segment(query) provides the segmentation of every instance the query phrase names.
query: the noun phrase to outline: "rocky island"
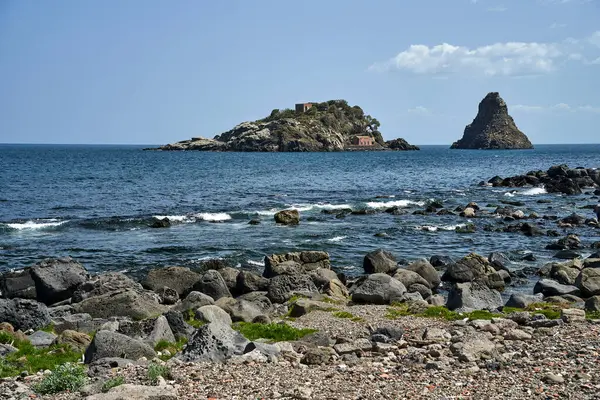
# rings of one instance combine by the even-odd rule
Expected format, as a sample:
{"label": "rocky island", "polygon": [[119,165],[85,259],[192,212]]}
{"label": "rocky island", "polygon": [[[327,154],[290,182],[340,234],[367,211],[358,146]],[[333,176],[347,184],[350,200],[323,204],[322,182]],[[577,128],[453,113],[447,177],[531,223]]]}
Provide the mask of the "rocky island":
{"label": "rocky island", "polygon": [[452,144],[451,149],[532,149],[533,147],[526,135],[518,129],[513,119],[508,113],[508,109],[506,103],[500,96],[498,92],[490,92],[486,96],[480,103],[477,115],[471,124],[467,125],[462,138]]}
{"label": "rocky island", "polygon": [[379,130],[380,124],[378,120],[368,115],[358,106],[351,106],[344,100],[331,100],[326,102],[296,104],[295,109],[273,110],[268,117],[252,122],[244,122],[212,139],[197,137],[149,150],[188,150],[211,151],[276,152],[339,151],[374,150],[420,150],[417,146],[408,144],[403,138],[385,142]]}

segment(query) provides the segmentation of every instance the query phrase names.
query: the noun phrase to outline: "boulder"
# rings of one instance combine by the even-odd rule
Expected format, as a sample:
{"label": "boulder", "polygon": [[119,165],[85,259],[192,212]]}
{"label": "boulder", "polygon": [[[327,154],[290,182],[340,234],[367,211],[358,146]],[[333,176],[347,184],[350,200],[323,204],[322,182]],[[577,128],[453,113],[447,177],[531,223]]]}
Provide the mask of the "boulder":
{"label": "boulder", "polygon": [[540,294],[536,295],[530,295],[519,293],[513,293],[508,300],[505,305],[505,307],[521,308],[523,309],[534,303],[541,302],[543,301],[543,295]]}
{"label": "boulder", "polygon": [[33,300],[37,299],[37,294],[35,284],[30,272],[31,268],[27,268],[19,271],[11,271],[0,274],[0,296],[8,299],[15,298],[29,299]]}
{"label": "boulder", "polygon": [[446,307],[451,310],[455,310],[461,312],[467,312],[475,310],[496,310],[503,306],[503,301],[499,292],[490,288],[482,282],[468,282],[464,283],[457,283],[453,285],[448,295]]}
{"label": "boulder", "polygon": [[168,287],[164,287],[156,291],[157,296],[158,295],[160,304],[168,305],[172,305],[176,304],[179,300],[179,295],[177,291]]}
{"label": "boulder", "polygon": [[353,301],[357,303],[380,304],[389,304],[395,301],[399,301],[406,292],[406,289],[402,283],[386,274],[380,273],[376,273],[368,276],[351,288],[350,293]]}
{"label": "boulder", "polygon": [[431,257],[429,261],[432,266],[437,269],[444,269],[449,265],[455,262],[451,257],[442,255],[435,255]]}
{"label": "boulder", "polygon": [[[575,285],[581,290],[581,295],[586,298],[593,296],[600,295],[600,269],[596,268],[584,268],[580,273],[576,279]],[[573,294],[578,294],[576,293],[570,293]]]}
{"label": "boulder", "polygon": [[249,271],[242,270],[238,275],[236,284],[237,288],[237,292],[243,294],[258,291],[267,291],[269,283],[269,279],[263,277],[259,275]]}
{"label": "boulder", "polygon": [[235,322],[241,321],[244,322],[253,322],[258,317],[263,317],[268,315],[272,306],[270,300],[263,296],[263,299],[256,299],[256,301],[250,301],[240,298],[236,299],[226,298],[222,298],[217,302],[217,306],[224,310],[229,315],[231,320]]}
{"label": "boulder", "polygon": [[100,329],[108,320],[103,318],[99,318],[93,319],[92,316],[86,313],[76,313],[53,318],[51,319],[54,326],[54,331],[59,334],[66,330],[71,330],[90,334]]}
{"label": "boulder", "polygon": [[497,92],[489,92],[480,103],[477,115],[471,124],[467,125],[464,131],[463,137],[451,146],[452,149],[532,149],[533,147],[528,138],[518,129],[508,111],[507,105]]}
{"label": "boulder", "polygon": [[195,319],[209,323],[214,323],[212,322],[220,323],[228,325],[232,325],[232,319],[226,311],[219,307],[215,305],[207,305],[199,308],[195,310]]}
{"label": "boulder", "polygon": [[600,311],[600,295],[596,295],[598,296],[593,296],[586,300],[585,305],[585,310],[591,312],[596,312]]}
{"label": "boulder", "polygon": [[586,314],[584,310],[575,308],[568,308],[566,309],[561,309],[561,320],[568,324],[582,322],[586,322]]}
{"label": "boulder", "polygon": [[407,270],[415,272],[421,276],[427,282],[430,289],[434,290],[440,285],[441,281],[440,277],[438,273],[432,265],[425,259],[421,259],[413,262],[407,266]]}
{"label": "boulder", "polygon": [[271,279],[268,289],[267,297],[274,303],[283,303],[291,298],[295,294],[317,293],[318,290],[310,275],[303,274],[305,275],[279,275]]}
{"label": "boulder", "polygon": [[92,340],[90,336],[85,333],[79,332],[72,330],[63,330],[54,340],[53,344],[60,345],[68,345],[73,350],[78,352],[82,352],[88,347]]}
{"label": "boulder", "polygon": [[557,263],[552,265],[550,272],[550,278],[564,285],[575,285],[576,278],[580,274],[580,270],[576,268],[571,268],[565,265]]}
{"label": "boulder", "polygon": [[330,269],[330,260],[328,252],[318,251],[304,251],[302,252],[296,252],[281,254],[273,254],[264,258],[265,266],[263,277],[270,278],[280,275],[288,275],[303,274],[320,269]]}
{"label": "boulder", "polygon": [[124,289],[130,289],[136,291],[143,291],[142,285],[136,282],[122,273],[111,272],[97,275],[79,286],[73,294],[72,299],[72,303],[80,302],[86,298],[98,296]]}
{"label": "boulder", "polygon": [[232,297],[232,296],[223,278],[220,273],[215,270],[208,270],[202,277],[193,287],[193,291],[198,291],[212,297],[215,301],[222,297]]}
{"label": "boulder", "polygon": [[39,329],[51,324],[51,319],[48,310],[45,304],[33,300],[16,298],[14,299],[0,299],[0,322],[5,322],[10,324],[17,330]]}
{"label": "boulder", "polygon": [[472,253],[453,264],[449,265],[442,277],[442,280],[452,282],[470,282],[474,280],[484,280],[487,275],[495,272],[495,270],[483,256]]}
{"label": "boulder", "polygon": [[174,387],[169,385],[154,386],[127,384],[123,384],[112,388],[106,393],[100,393],[85,397],[85,400],[166,400],[178,400],[179,398],[177,391]]}
{"label": "boulder", "polygon": [[58,336],[50,332],[41,331],[37,331],[27,336],[28,339],[31,344],[36,347],[47,347],[51,345]]}
{"label": "boulder", "polygon": [[88,298],[74,305],[74,309],[76,313],[86,313],[95,318],[107,318],[119,316],[124,317],[128,317],[139,320],[149,318],[161,314],[168,309],[159,303],[156,295],[149,292],[137,291],[129,289],[124,289],[111,292],[97,296]]}
{"label": "boulder", "polygon": [[560,250],[556,253],[555,253],[553,257],[559,259],[570,260],[576,258],[580,258],[581,254],[576,251],[568,249],[566,250]]}
{"label": "boulder", "polygon": [[181,361],[192,362],[206,361],[211,362],[223,362],[235,355],[242,355],[249,342],[244,336],[227,325],[213,322],[202,326],[196,331],[186,346],[178,357]]}
{"label": "boulder", "polygon": [[493,357],[496,351],[495,344],[489,338],[487,332],[475,332],[464,336],[461,341],[456,342],[451,345],[450,349],[453,355],[455,355],[462,362],[476,362],[483,358],[488,359]]}
{"label": "boulder", "polygon": [[397,263],[396,259],[393,254],[389,252],[382,249],[379,249],[374,251],[367,254],[364,258],[363,262],[363,266],[365,273],[369,274],[378,273],[388,273],[395,270],[397,267]]}
{"label": "boulder", "polygon": [[460,216],[467,218],[474,218],[475,216],[475,211],[474,209],[470,207],[466,207],[460,214]]}
{"label": "boulder", "polygon": [[420,284],[426,286],[428,289],[430,286],[429,282],[425,280],[422,276],[415,272],[410,270],[404,269],[398,269],[393,277],[399,281],[407,288],[414,284]]}
{"label": "boulder", "polygon": [[64,258],[52,259],[46,259],[31,267],[31,277],[35,283],[38,301],[48,304],[53,304],[71,297],[79,285],[85,282],[89,277],[88,273],[82,265],[69,257]]}
{"label": "boulder", "polygon": [[172,308],[173,311],[186,312],[186,311],[195,309],[206,305],[210,305],[214,304],[214,299],[206,294],[196,291],[191,291],[183,301]]}
{"label": "boulder", "polygon": [[274,216],[275,223],[286,225],[295,225],[299,224],[300,218],[298,210],[293,209],[291,210],[285,210],[277,212]]}
{"label": "boulder", "polygon": [[237,285],[237,280],[240,270],[236,268],[230,267],[227,267],[216,270],[220,274],[224,281],[231,294],[235,295],[238,294]]}
{"label": "boulder", "polygon": [[497,252],[492,252],[488,257],[489,262],[496,271],[501,270],[505,270],[510,263],[510,259],[503,253]]}
{"label": "boulder", "polygon": [[419,283],[414,283],[414,284],[407,286],[407,289],[408,293],[416,293],[420,294],[422,299],[425,299],[429,297],[433,294],[430,288],[426,285]]}
{"label": "boulder", "polygon": [[326,286],[330,281],[338,279],[337,275],[334,271],[330,269],[318,268],[318,269],[311,271],[308,273],[311,277],[316,286],[320,289]]}
{"label": "boulder", "polygon": [[101,330],[97,332],[85,353],[85,363],[88,364],[96,360],[107,357],[115,357],[126,358],[136,360],[142,357],[149,359],[156,357],[156,353],[151,347],[144,343],[119,333]]}
{"label": "boulder", "polygon": [[194,328],[185,322],[182,313],[177,311],[171,310],[164,314],[165,318],[166,318],[170,328],[176,339],[177,340],[184,339],[189,339],[194,332]]}
{"label": "boulder", "polygon": [[564,285],[552,280],[548,279],[540,279],[535,285],[533,290],[534,294],[541,293],[545,296],[557,296],[564,295],[568,294],[579,295],[580,291],[578,287],[570,285]]}
{"label": "boulder", "polygon": [[349,292],[346,286],[338,279],[333,279],[326,284],[323,288],[323,293],[334,298],[339,299],[345,299],[349,296]]}
{"label": "boulder", "polygon": [[179,296],[183,298],[190,292],[192,288],[200,279],[201,275],[196,272],[192,271],[188,268],[176,266],[170,266],[163,268],[151,270],[142,282],[142,286],[147,289],[157,292],[164,287],[167,287],[175,290]]}
{"label": "boulder", "polygon": [[167,319],[163,314],[156,319],[153,323],[152,329],[150,333],[144,340],[144,342],[148,343],[153,349],[159,342],[164,341],[172,343],[176,341],[176,339],[170,327],[170,325]]}

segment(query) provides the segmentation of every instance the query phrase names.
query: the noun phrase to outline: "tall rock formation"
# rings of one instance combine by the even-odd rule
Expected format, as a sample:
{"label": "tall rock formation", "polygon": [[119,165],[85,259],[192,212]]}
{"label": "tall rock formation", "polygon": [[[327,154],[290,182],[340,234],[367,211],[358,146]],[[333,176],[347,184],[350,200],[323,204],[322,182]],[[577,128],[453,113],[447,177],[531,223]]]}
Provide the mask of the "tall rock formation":
{"label": "tall rock formation", "polygon": [[518,129],[513,119],[508,113],[507,105],[497,92],[490,92],[486,96],[480,103],[478,113],[472,123],[466,126],[464,133],[462,138],[452,144],[451,149],[532,149],[533,147],[527,136]]}

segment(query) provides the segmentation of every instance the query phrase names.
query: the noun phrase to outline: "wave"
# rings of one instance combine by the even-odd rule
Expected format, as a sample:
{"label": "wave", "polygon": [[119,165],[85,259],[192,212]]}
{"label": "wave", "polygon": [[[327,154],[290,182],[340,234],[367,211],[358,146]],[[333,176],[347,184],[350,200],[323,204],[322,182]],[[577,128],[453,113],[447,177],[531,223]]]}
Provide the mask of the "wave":
{"label": "wave", "polygon": [[173,222],[193,222],[188,216],[182,215],[156,215],[152,217],[161,220],[166,218],[170,221]]}
{"label": "wave", "polygon": [[210,222],[220,222],[233,219],[232,218],[229,214],[222,212],[218,213],[203,213],[195,214],[194,217],[198,219]]}
{"label": "wave", "polygon": [[424,202],[420,202],[409,200],[395,200],[397,201],[379,202],[367,202],[366,205],[370,208],[380,209],[380,208],[403,207],[407,207],[411,205],[415,205],[422,206],[426,204]]}
{"label": "wave", "polygon": [[246,263],[253,266],[264,267],[264,261],[258,261],[250,260],[250,259],[246,261]]}
{"label": "wave", "polygon": [[424,225],[415,227],[416,230],[420,230],[424,231],[435,232],[439,230],[446,231],[453,231],[457,229],[458,228],[462,228],[466,226],[466,224],[458,224],[454,225],[440,225],[442,226],[434,225]]}
{"label": "wave", "polygon": [[9,228],[15,230],[40,230],[51,229],[56,228],[68,222],[68,220],[62,221],[55,219],[51,219],[47,220],[29,220],[25,222],[21,223],[4,223]]}
{"label": "wave", "polygon": [[535,187],[526,190],[520,193],[520,194],[525,195],[535,195],[546,194],[547,192],[545,188],[541,187]]}
{"label": "wave", "polygon": [[339,242],[347,238],[347,236],[338,236],[328,239],[329,242]]}

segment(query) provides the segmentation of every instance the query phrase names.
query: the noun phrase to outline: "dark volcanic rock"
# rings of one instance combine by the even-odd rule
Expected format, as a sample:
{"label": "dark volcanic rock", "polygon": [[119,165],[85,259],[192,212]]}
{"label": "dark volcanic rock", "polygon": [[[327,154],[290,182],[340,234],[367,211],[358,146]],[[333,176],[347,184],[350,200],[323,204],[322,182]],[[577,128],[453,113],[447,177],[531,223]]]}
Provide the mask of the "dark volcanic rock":
{"label": "dark volcanic rock", "polygon": [[165,268],[155,269],[150,271],[145,279],[141,282],[144,288],[157,292],[163,288],[166,287],[173,289],[177,292],[180,297],[185,297],[191,290],[194,285],[201,279],[201,275],[185,267],[171,266]]}
{"label": "dark volcanic rock", "polygon": [[285,210],[277,212],[274,216],[274,219],[277,223],[285,225],[297,225],[300,220],[300,216],[298,211],[294,209],[290,210]]}
{"label": "dark volcanic rock", "polygon": [[18,299],[11,299],[13,300],[0,299],[0,322],[8,322],[17,330],[39,329],[50,324],[51,320],[47,307],[42,303],[37,302],[33,300],[23,299]]}
{"label": "dark volcanic rock", "polygon": [[69,257],[56,259],[47,259],[40,262],[31,268],[31,274],[36,286],[38,300],[46,304],[52,304],[66,299],[72,296],[78,286],[86,281],[89,277],[87,272],[83,266]]}
{"label": "dark volcanic rock", "polygon": [[31,299],[35,300],[37,298],[37,294],[34,282],[30,272],[30,268],[18,271],[12,271],[6,272],[0,275],[0,295],[5,298],[16,298]]}
{"label": "dark volcanic rock", "polygon": [[357,303],[380,304],[389,304],[395,301],[399,301],[404,293],[406,293],[406,288],[401,282],[383,273],[376,273],[368,276],[361,282],[356,284],[351,290],[352,300]]}
{"label": "dark volcanic rock", "polygon": [[391,253],[382,249],[379,249],[374,251],[367,254],[364,258],[363,262],[363,266],[365,273],[369,274],[376,273],[387,273],[392,271],[396,269],[397,262],[395,256]]}
{"label": "dark volcanic rock", "polygon": [[192,361],[196,362],[200,361],[221,362],[225,361],[235,355],[242,355],[249,342],[244,336],[227,325],[213,322],[202,326],[196,331],[184,349],[179,358],[184,361]]}
{"label": "dark volcanic rock", "polygon": [[529,140],[517,127],[512,118],[508,113],[507,105],[497,92],[491,92],[480,102],[478,114],[470,125],[465,128],[463,138],[454,143],[450,148],[457,149],[532,149],[533,147]]}
{"label": "dark volcanic rock", "polygon": [[414,145],[410,145],[407,141],[401,138],[397,138],[386,142],[386,144],[390,149],[395,150],[401,150],[405,151],[410,150],[420,150],[420,148],[419,147]]}

